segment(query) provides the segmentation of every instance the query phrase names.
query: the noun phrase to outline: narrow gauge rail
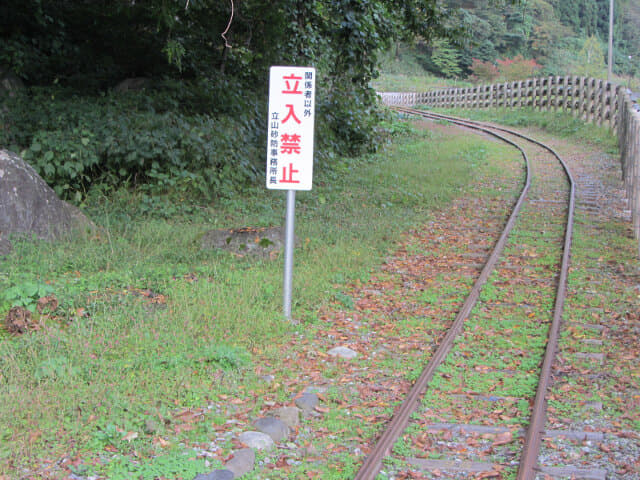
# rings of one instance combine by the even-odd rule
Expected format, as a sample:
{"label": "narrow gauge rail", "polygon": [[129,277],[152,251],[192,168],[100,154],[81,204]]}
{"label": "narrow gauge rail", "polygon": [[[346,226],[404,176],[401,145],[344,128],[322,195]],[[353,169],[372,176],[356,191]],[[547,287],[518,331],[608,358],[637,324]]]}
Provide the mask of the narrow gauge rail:
{"label": "narrow gauge rail", "polygon": [[[523,134],[507,129],[445,115],[403,107],[395,107],[397,111],[434,120],[441,120],[488,134],[515,147],[522,153],[526,168],[526,179],[519,198],[504,229],[482,269],[469,295],[450,328],[403,403],[398,409],[356,475],[357,480],[374,479],[381,470],[383,459],[390,455],[396,441],[406,430],[412,416],[420,406],[421,399],[439,367],[445,362],[462,330],[464,323],[473,315],[483,288],[499,263],[509,236],[518,220],[523,206],[527,203],[532,181],[532,165],[521,143],[534,144],[552,155],[557,169],[561,167],[565,175],[564,188],[556,184],[557,191],[542,193],[548,197],[539,199],[540,204],[552,206],[545,215],[556,218],[559,206],[563,211],[565,220],[558,250],[559,269],[550,275],[549,283],[555,283],[552,318],[548,319],[550,325],[536,393],[518,464],[517,480],[531,480],[537,476],[537,464],[546,413],[546,395],[551,375],[551,369],[557,349],[560,323],[564,306],[572,237],[575,200],[575,187],[574,180],[566,164],[553,149]],[[418,460],[411,464],[426,469],[435,468],[427,463]],[[472,462],[463,462],[469,472],[478,467]],[[456,462],[444,463],[443,470]],[[518,142],[509,138],[503,134],[519,138]],[[510,299],[515,305],[520,300]],[[522,260],[513,260],[516,264]],[[519,268],[513,265],[512,270]]]}

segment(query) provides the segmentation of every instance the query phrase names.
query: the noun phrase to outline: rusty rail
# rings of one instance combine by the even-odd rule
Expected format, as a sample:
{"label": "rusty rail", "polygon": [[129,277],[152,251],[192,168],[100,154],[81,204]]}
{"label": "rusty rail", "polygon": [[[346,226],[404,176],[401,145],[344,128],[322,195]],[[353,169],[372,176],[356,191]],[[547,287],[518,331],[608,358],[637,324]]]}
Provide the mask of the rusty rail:
{"label": "rusty rail", "polygon": [[537,141],[518,132],[504,128],[444,115],[402,107],[395,107],[398,111],[427,118],[443,120],[489,134],[515,147],[522,153],[526,167],[526,181],[519,198],[500,237],[474,285],[470,293],[448,332],[400,407],[394,415],[355,477],[356,480],[374,479],[380,470],[383,458],[389,454],[395,442],[405,429],[411,415],[416,409],[420,399],[437,369],[447,356],[466,319],[475,305],[482,289],[502,252],[529,190],[531,179],[529,161],[524,149],[513,141],[495,132],[499,131],[519,137],[545,148],[557,158],[566,173],[570,186],[569,206],[560,276],[556,294],[554,313],[529,426],[518,471],[518,480],[532,480],[535,476],[535,467],[540,447],[541,435],[546,417],[546,397],[552,366],[557,349],[559,331],[566,295],[566,285],[570,259],[575,201],[575,183],[567,165],[553,149]]}

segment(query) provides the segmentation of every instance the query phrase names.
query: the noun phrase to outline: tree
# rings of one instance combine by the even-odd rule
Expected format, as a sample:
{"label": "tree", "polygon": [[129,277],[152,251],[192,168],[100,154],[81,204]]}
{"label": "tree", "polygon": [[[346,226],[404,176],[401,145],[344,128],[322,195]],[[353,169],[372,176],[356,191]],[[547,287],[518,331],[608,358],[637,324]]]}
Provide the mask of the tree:
{"label": "tree", "polygon": [[598,38],[592,35],[585,40],[583,46],[578,55],[577,62],[575,69],[576,73],[583,76],[601,78],[606,78],[606,68],[604,50],[600,41]]}
{"label": "tree", "polygon": [[427,40],[436,35],[446,38],[455,35],[456,26],[446,26],[444,12],[437,0],[335,0],[281,0],[277,2],[261,0],[6,0],[0,4],[0,61],[15,71],[30,85],[59,85],[73,88],[78,93],[90,95],[111,88],[124,78],[140,76],[169,79],[183,83],[186,89],[207,89],[207,102],[192,102],[196,109],[208,108],[211,113],[247,111],[246,104],[252,96],[266,104],[268,66],[276,64],[311,64],[317,68],[319,79],[317,97],[318,116],[325,149],[344,152],[356,151],[372,139],[376,118],[376,96],[369,83],[377,74],[378,54],[396,39],[409,38],[417,33]]}
{"label": "tree", "polygon": [[431,60],[438,69],[441,74],[445,77],[451,78],[459,76],[462,70],[459,64],[460,56],[459,51],[453,47],[447,39],[438,38],[433,40],[432,45]]}

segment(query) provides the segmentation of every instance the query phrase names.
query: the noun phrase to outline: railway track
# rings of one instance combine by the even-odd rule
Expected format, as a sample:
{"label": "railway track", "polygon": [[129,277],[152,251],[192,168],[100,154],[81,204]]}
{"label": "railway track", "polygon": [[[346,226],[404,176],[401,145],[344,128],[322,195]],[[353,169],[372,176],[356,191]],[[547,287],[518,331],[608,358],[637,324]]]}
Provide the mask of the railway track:
{"label": "railway track", "polygon": [[[549,386],[565,299],[571,244],[575,198],[574,181],[566,165],[554,150],[533,139],[511,130],[410,108],[396,107],[400,112],[438,121],[444,121],[490,135],[517,148],[522,154],[526,169],[526,180],[508,221],[491,251],[479,250],[473,257],[482,261],[481,270],[465,302],[449,330],[404,401],[380,436],[355,478],[360,480],[377,478],[382,471],[387,478],[515,478],[525,480],[551,477],[604,479],[604,472],[587,466],[559,467],[541,465],[538,458],[542,438],[582,436],[588,441],[586,432],[545,431],[546,396]],[[521,348],[523,341],[529,348]]]}

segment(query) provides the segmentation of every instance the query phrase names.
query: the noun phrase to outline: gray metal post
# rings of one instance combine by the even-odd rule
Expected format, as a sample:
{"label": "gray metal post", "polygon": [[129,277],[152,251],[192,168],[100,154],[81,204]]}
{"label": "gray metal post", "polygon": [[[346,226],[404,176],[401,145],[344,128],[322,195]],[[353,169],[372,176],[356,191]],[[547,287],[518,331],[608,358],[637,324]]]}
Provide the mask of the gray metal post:
{"label": "gray metal post", "polygon": [[610,83],[612,80],[612,74],[613,52],[613,40],[614,18],[614,0],[610,0],[609,19],[609,27],[608,50],[608,60],[607,79]]}
{"label": "gray metal post", "polygon": [[283,308],[284,316],[291,321],[292,278],[294,242],[295,218],[295,190],[287,190],[286,218],[285,237],[284,271],[283,294]]}

